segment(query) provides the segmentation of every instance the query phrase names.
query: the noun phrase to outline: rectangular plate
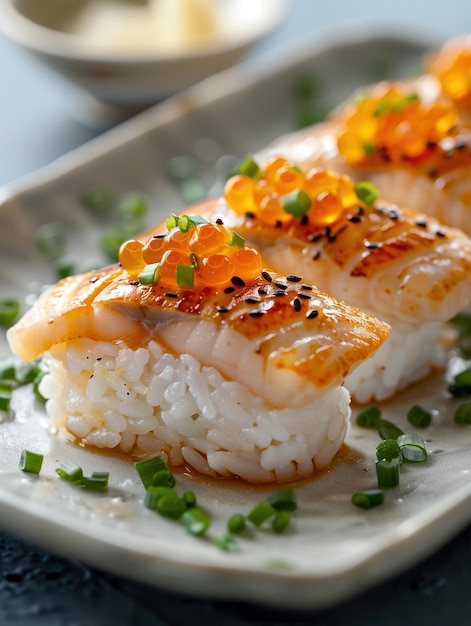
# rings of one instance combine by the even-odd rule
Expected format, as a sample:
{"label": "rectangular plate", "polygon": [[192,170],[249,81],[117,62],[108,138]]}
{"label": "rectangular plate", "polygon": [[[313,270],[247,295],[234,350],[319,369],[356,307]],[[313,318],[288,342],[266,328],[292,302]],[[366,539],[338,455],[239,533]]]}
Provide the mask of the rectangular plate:
{"label": "rectangular plate", "polygon": [[[426,432],[429,460],[425,465],[404,467],[401,473],[401,486],[387,493],[384,505],[368,512],[353,507],[349,499],[354,491],[375,486],[374,453],[378,441],[375,433],[352,426],[345,451],[326,474],[298,486],[298,508],[289,531],[281,537],[262,531],[240,538],[238,552],[227,554],[207,540],[194,538],[176,523],[160,518],[142,506],[143,491],[133,465],[121,459],[92,453],[73,446],[51,433],[43,409],[35,404],[30,388],[22,388],[13,399],[13,418],[0,425],[0,523],[3,528],[54,551],[104,569],[172,590],[285,607],[312,608],[332,605],[390,577],[437,549],[470,521],[471,484],[469,480],[471,432],[454,426],[444,376],[415,387],[384,407],[384,416],[407,430],[405,415],[409,406],[417,401],[433,411],[433,422]],[[247,153],[258,150],[293,128],[296,115],[295,87],[303,78],[315,79],[320,91],[314,97],[316,106],[334,106],[360,86],[378,78],[378,70],[388,70],[388,77],[404,77],[418,67],[424,49],[436,43],[376,29],[372,32],[331,34],[322,41],[304,42],[291,53],[275,59],[269,68],[258,65],[244,65],[216,76],[111,131],[33,175],[0,191],[2,226],[0,233],[0,288],[2,296],[21,297],[27,304],[31,295],[53,280],[51,266],[36,249],[35,234],[39,225],[59,219],[68,230],[67,252],[86,259],[97,255],[99,236],[111,223],[97,223],[80,204],[81,193],[94,186],[109,187],[121,195],[140,190],[152,199],[151,223],[185,207],[185,200],[164,174],[166,162],[175,155],[191,155],[200,160],[200,178],[208,193],[217,193],[226,170]],[[246,513],[269,489],[224,482],[196,481],[178,475],[178,489],[194,489],[200,505],[209,511],[214,522],[208,538],[223,531],[229,515],[238,511]],[[112,473],[108,495],[84,493],[57,478],[54,467],[67,459],[81,464],[87,473],[106,468]],[[31,477],[17,470],[21,449],[30,448],[46,454],[40,477]],[[0,337],[1,357],[9,354],[4,335]]]}

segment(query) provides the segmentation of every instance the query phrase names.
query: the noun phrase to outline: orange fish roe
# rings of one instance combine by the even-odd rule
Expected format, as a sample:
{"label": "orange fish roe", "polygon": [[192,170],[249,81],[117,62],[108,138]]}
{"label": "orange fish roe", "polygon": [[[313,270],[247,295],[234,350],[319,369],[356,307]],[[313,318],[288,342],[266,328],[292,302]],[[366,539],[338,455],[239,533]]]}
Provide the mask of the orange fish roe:
{"label": "orange fish roe", "polygon": [[430,56],[428,64],[428,71],[438,79],[444,93],[454,100],[460,103],[471,105],[471,38],[451,41],[435,54]]}
{"label": "orange fish roe", "polygon": [[199,288],[206,286],[223,287],[232,284],[242,284],[260,275],[262,268],[262,260],[258,251],[246,245],[244,239],[221,223],[209,223],[196,216],[183,216],[179,218],[172,215],[172,224],[177,223],[165,236],[157,235],[148,240],[145,244],[137,240],[126,241],[121,247],[119,253],[119,260],[124,270],[144,284],[154,284],[158,282],[172,288],[181,286]]}
{"label": "orange fish roe", "polygon": [[248,176],[238,175],[228,181],[225,188],[225,200],[234,211],[239,214],[241,205],[253,207],[247,214],[265,224],[278,225],[288,225],[297,219],[306,216],[311,226],[322,229],[339,221],[353,207],[360,204],[353,181],[346,176],[337,174],[330,170],[317,168],[304,172],[298,167],[290,165],[288,161],[281,157],[272,157],[264,167],[257,170],[258,180],[244,185],[245,197],[238,197],[235,207],[232,191],[234,184],[239,184],[240,179]]}
{"label": "orange fish roe", "polygon": [[379,83],[364,97],[349,103],[343,113],[343,121],[344,129],[338,139],[338,147],[340,152],[349,163],[367,163],[379,153],[391,163],[399,162],[406,158],[418,158],[425,154],[430,147],[443,139],[458,122],[458,115],[455,105],[447,96],[438,95],[434,101],[423,100],[406,86],[400,83]]}

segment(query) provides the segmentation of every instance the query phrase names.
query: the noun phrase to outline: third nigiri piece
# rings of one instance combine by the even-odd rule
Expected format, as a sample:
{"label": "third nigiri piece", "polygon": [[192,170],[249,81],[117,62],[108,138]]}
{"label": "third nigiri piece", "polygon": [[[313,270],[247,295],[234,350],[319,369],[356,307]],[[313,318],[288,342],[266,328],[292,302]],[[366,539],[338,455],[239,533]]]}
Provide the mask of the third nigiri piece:
{"label": "third nigiri piece", "polygon": [[260,154],[260,160],[267,161],[271,156],[281,155],[305,169],[318,166],[327,167],[348,175],[356,181],[367,180],[373,182],[390,201],[413,208],[438,219],[445,224],[459,228],[471,235],[471,130],[461,123],[455,103],[448,96],[431,84],[430,77],[425,76],[417,80],[404,82],[381,82],[362,91],[332,113],[326,121],[282,138]]}
{"label": "third nigiri piece", "polygon": [[251,159],[246,161],[238,174],[226,182],[225,197],[204,203],[196,210],[210,220],[220,219],[227,227],[235,229],[260,250],[265,262],[275,270],[300,276],[304,281],[318,285],[321,290],[388,322],[392,328],[390,337],[372,358],[358,368],[347,380],[346,384],[352,395],[359,402],[384,399],[429,373],[432,367],[440,362],[442,325],[471,303],[471,239],[459,230],[444,226],[435,219],[413,210],[400,207],[379,197],[378,190],[370,183],[355,183],[348,177],[319,167],[304,171],[281,157],[275,157],[261,168]]}

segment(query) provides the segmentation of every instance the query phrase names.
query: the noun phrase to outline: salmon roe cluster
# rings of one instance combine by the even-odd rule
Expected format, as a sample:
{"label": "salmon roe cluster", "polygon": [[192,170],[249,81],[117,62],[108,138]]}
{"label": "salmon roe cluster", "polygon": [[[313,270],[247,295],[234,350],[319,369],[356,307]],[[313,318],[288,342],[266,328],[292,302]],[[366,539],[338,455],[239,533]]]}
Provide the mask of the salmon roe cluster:
{"label": "salmon roe cluster", "polygon": [[443,47],[438,53],[431,57],[428,70],[433,75],[439,80],[444,93],[457,102],[471,104],[471,38],[463,42],[456,42],[451,45]]}
{"label": "salmon roe cluster", "polygon": [[136,276],[142,284],[155,284],[160,282],[172,288],[180,286],[194,288],[207,286],[222,287],[232,283],[241,284],[260,275],[262,268],[262,260],[259,252],[250,246],[246,246],[243,238],[233,231],[226,228],[223,224],[205,222],[196,224],[190,216],[172,216],[166,223],[176,224],[167,234],[154,236],[145,243],[135,239],[124,242],[119,251],[119,260],[123,268],[132,276]]}
{"label": "salmon roe cluster", "polygon": [[421,99],[416,93],[409,91],[405,85],[380,83],[368,95],[350,103],[345,109],[343,118],[344,129],[338,139],[338,147],[340,152],[349,163],[358,163],[367,160],[369,156],[381,153],[385,155],[389,161],[397,162],[405,158],[417,158],[424,154],[431,144],[435,144],[445,137],[458,122],[458,114],[452,101],[447,96],[439,96],[434,100],[429,102]]}
{"label": "salmon roe cluster", "polygon": [[225,200],[235,213],[242,215],[251,215],[266,224],[288,224],[298,218],[308,215],[310,225],[322,228],[330,226],[339,220],[349,208],[359,204],[353,181],[347,177],[322,168],[314,168],[305,172],[281,156],[273,156],[261,170],[252,160],[253,166],[248,173],[240,173],[227,180],[224,191]]}

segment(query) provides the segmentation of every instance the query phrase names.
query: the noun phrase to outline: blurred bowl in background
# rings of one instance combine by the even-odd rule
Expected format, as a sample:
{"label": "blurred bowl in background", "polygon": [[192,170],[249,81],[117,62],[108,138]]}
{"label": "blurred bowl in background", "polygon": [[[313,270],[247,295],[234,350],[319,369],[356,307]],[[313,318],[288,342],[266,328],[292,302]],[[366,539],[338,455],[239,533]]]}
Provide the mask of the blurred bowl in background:
{"label": "blurred bowl in background", "polygon": [[105,106],[141,110],[211,75],[235,64],[280,23],[288,8],[289,0],[0,0],[0,27],[10,39]]}

